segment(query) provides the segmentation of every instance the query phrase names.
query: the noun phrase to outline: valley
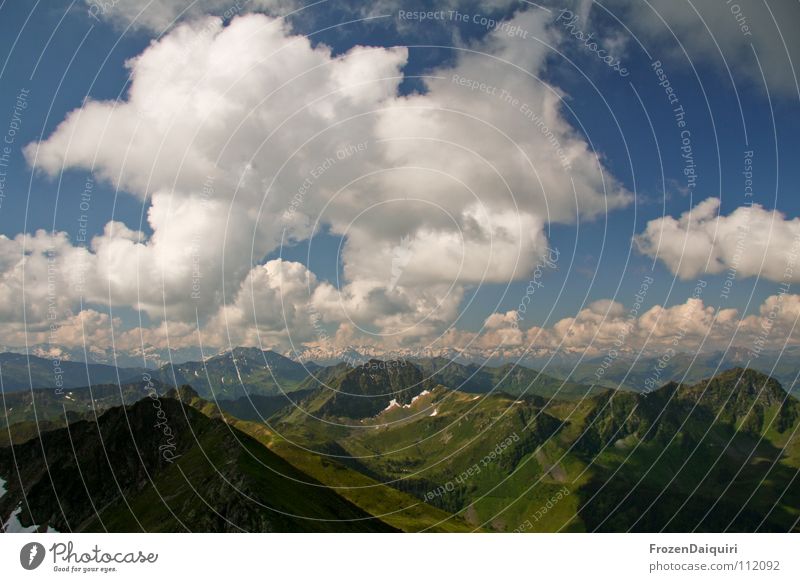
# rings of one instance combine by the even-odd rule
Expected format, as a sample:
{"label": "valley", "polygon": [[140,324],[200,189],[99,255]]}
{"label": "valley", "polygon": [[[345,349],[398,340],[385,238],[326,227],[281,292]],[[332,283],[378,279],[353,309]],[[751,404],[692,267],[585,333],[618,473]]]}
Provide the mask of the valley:
{"label": "valley", "polygon": [[[135,382],[72,389],[59,396],[49,388],[3,393],[5,411],[0,442],[0,475],[7,491],[0,499],[0,516],[4,523],[14,514],[22,525],[66,531],[565,531],[793,531],[798,529],[800,447],[795,436],[800,425],[800,403],[775,380],[751,369],[733,368],[694,383],[667,382],[652,392],[616,389],[566,382],[521,366],[484,367],[445,360],[371,360],[361,365],[310,366],[241,350],[205,363],[180,365],[171,383],[163,369]],[[224,376],[243,380],[234,391],[220,381]],[[190,382],[206,369],[206,384]]]}

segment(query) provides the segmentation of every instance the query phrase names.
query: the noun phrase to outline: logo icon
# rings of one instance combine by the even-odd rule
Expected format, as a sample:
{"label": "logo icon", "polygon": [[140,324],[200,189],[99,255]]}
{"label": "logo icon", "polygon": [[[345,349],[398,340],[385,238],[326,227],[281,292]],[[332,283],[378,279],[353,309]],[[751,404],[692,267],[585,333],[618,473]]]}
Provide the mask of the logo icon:
{"label": "logo icon", "polygon": [[37,542],[30,542],[23,546],[20,552],[20,562],[23,568],[27,570],[33,570],[40,566],[44,559],[46,551],[43,545]]}

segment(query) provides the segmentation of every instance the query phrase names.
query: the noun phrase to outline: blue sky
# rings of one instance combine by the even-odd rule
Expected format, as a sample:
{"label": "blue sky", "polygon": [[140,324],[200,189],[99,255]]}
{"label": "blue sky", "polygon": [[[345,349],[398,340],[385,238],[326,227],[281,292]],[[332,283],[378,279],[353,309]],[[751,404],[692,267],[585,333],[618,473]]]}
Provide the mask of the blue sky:
{"label": "blue sky", "polygon": [[[547,26],[561,35],[556,51],[548,51],[545,65],[535,72],[564,95],[560,113],[573,131],[599,154],[605,171],[635,196],[631,203],[598,216],[543,225],[549,244],[562,252],[558,270],[549,270],[524,325],[542,325],[572,316],[590,301],[614,298],[628,307],[643,276],[651,272],[656,282],[644,305],[680,306],[690,296],[696,277],[676,278],[668,264],[638,251],[631,240],[646,230],[648,221],[679,216],[710,196],[721,198],[720,215],[729,215],[744,205],[743,152],[753,150],[753,200],[768,210],[777,209],[791,219],[800,214],[800,199],[794,194],[800,177],[796,160],[800,137],[797,93],[766,85],[732,57],[727,67],[716,55],[701,55],[703,48],[694,43],[691,63],[681,52],[680,37],[669,42],[636,21],[641,18],[618,3],[616,13],[640,34],[636,43],[602,10],[594,6],[579,26],[603,39],[618,41],[617,54],[631,74],[623,79],[551,20],[559,13],[553,6]],[[112,10],[100,22],[89,18],[83,2],[6,2],[0,9],[0,45],[2,51],[0,119],[11,119],[20,89],[30,91],[20,128],[14,139],[0,218],[0,232],[10,238],[41,229],[66,232],[74,243],[81,213],[78,201],[90,173],[76,166],[54,173],[33,171],[21,148],[53,135],[60,123],[87,98],[98,101],[128,98],[129,76],[124,62],[144,52],[158,33],[151,28],[134,26]],[[389,16],[341,24],[365,16],[344,3],[309,8],[291,20],[293,32],[330,46],[333,56],[346,54],[353,46],[409,47],[398,96],[427,92],[427,84],[417,78],[459,63],[461,51],[488,41],[489,30],[471,20],[465,24],[446,20],[404,27],[396,15],[399,6],[389,2],[374,11]],[[89,236],[100,235],[111,219],[152,236],[146,216],[150,200],[96,178],[88,218]],[[264,264],[279,257],[304,264],[322,281],[345,283],[340,235],[326,228],[324,234],[267,252],[255,262]],[[477,331],[491,313],[516,309],[530,277],[518,272],[513,280],[483,284],[465,283],[463,306],[474,299],[459,318],[459,329]],[[701,274],[709,283],[705,305],[738,308],[741,315],[757,313],[760,305],[777,291],[780,281],[739,272],[729,300],[721,301],[718,292],[727,274]],[[680,130],[650,63],[661,60],[684,109],[699,177],[694,191],[685,191]],[[524,3],[497,3],[492,9],[468,2],[454,5],[468,15],[483,14],[501,21],[535,8]],[[121,302],[111,307],[126,327],[160,322],[152,313]],[[94,301],[84,304],[102,313],[110,307]],[[207,12],[221,14],[223,5],[214,2]],[[524,55],[518,65],[526,67]]]}

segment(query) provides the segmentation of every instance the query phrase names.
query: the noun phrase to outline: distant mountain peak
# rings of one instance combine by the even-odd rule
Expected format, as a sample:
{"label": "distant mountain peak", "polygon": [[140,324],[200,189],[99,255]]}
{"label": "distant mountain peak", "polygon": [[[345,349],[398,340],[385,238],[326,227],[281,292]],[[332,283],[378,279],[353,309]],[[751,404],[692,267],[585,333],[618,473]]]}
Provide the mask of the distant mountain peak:
{"label": "distant mountain peak", "polygon": [[404,360],[385,361],[373,359],[360,366],[343,368],[340,373],[330,378],[326,385],[320,387],[312,399],[316,401],[315,407],[320,414],[338,417],[361,418],[373,417],[386,407],[393,399],[400,405],[409,404],[413,398],[432,386],[418,367]]}

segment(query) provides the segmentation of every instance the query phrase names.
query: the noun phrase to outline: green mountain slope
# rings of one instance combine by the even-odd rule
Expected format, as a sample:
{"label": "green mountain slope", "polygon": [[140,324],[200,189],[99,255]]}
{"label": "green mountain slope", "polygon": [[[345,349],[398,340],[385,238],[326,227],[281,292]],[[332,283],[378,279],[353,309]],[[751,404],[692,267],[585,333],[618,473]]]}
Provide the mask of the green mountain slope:
{"label": "green mountain slope", "polygon": [[[472,531],[471,527],[458,517],[422,502],[410,495],[395,489],[365,474],[362,467],[355,467],[344,459],[317,453],[285,438],[260,421],[251,421],[233,417],[228,409],[221,410],[216,404],[200,399],[196,393],[183,387],[179,391],[181,401],[195,408],[211,418],[223,418],[226,422],[252,437],[298,469],[334,490],[341,496],[392,527],[408,532],[426,531],[443,532]],[[284,407],[285,414],[291,412],[291,408]],[[279,397],[261,397],[275,399]]]}
{"label": "green mountain slope", "polygon": [[689,387],[669,384],[647,395],[613,390],[579,401],[546,401],[540,397],[516,398],[504,394],[472,395],[438,386],[414,398],[347,422],[331,423],[331,419],[278,413],[272,421],[278,432],[327,453],[375,479],[456,515],[474,527],[503,531],[577,531],[590,530],[749,531],[757,529],[784,531],[794,528],[800,502],[800,480],[793,478],[800,466],[800,447],[790,437],[798,427],[800,405],[774,380],[751,370],[735,369]]}
{"label": "green mountain slope", "polygon": [[[51,526],[60,531],[387,531],[392,529],[292,466],[253,438],[218,419],[214,419],[172,398],[161,398],[159,410],[149,398],[126,408],[110,408],[97,422],[79,421],[66,428],[50,431],[27,443],[0,450],[0,475],[7,483],[8,492],[0,499],[0,517],[7,519],[15,510],[22,525]],[[169,430],[153,427],[165,420]]]}
{"label": "green mountain slope", "polygon": [[799,402],[784,391],[776,381],[752,370],[734,369],[692,386],[667,385],[649,396],[625,395],[595,414],[593,426],[579,445],[584,458],[593,460],[592,477],[582,492],[585,502],[579,513],[587,528],[608,531],[753,531],[757,530],[784,531],[797,528],[800,489],[795,478],[800,466],[797,444],[793,436],[798,428]]}
{"label": "green mountain slope", "polygon": [[[110,408],[97,423],[76,420],[87,400],[67,411],[63,402],[50,403],[44,390],[40,410],[60,414],[39,438],[27,419],[10,427],[12,434],[28,433],[28,441],[0,451],[0,473],[10,492],[0,500],[0,519],[19,509],[22,523],[85,530],[194,530],[227,531],[235,529],[225,518],[246,530],[358,531],[394,529],[409,531],[797,531],[800,514],[800,403],[775,380],[753,370],[736,368],[692,384],[669,383],[649,393],[609,390],[578,398],[552,398],[541,395],[515,396],[504,390],[455,389],[442,383],[463,380],[465,370],[487,383],[503,372],[517,386],[530,385],[532,370],[456,368],[448,376],[426,373],[425,364],[373,361],[361,367],[337,366],[315,371],[317,378],[301,381],[302,392],[212,403],[185,387],[161,399],[177,439],[175,464],[157,455],[164,436],[154,429],[150,399],[122,408]],[[32,501],[30,515],[22,502],[12,463],[15,454]],[[47,476],[41,456],[43,446],[49,462],[65,469]],[[85,492],[88,487],[100,515],[96,516]],[[139,462],[129,427],[144,458]],[[69,440],[78,444],[76,465]],[[88,479],[76,470],[90,467]]]}

